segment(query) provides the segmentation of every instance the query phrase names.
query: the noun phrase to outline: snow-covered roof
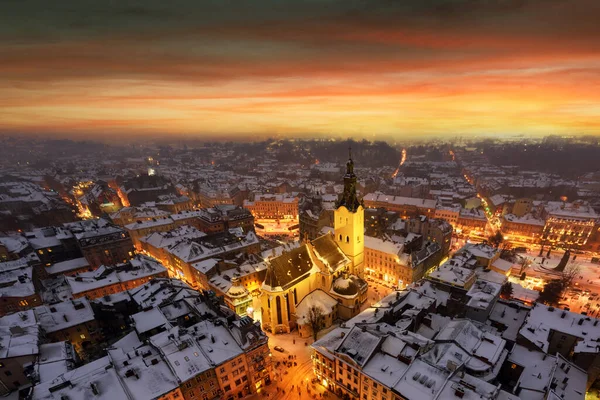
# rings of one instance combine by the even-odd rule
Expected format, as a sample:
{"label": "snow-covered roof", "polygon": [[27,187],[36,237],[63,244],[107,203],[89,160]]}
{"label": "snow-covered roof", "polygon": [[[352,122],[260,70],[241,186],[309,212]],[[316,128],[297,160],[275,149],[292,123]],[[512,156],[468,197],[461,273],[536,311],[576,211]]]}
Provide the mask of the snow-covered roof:
{"label": "snow-covered roof", "polygon": [[62,224],[65,228],[71,231],[78,240],[87,239],[100,236],[111,235],[117,233],[125,234],[124,233],[123,229],[111,223],[105,219],[102,218],[98,219],[92,219]]}
{"label": "snow-covered roof", "polygon": [[557,218],[561,218],[585,220],[594,220],[598,218],[598,215],[594,209],[587,203],[581,201],[570,203],[566,203],[553,201],[551,202],[547,202],[544,207],[549,216]]}
{"label": "snow-covered roof", "polygon": [[206,233],[203,232],[192,226],[187,225],[183,225],[166,232],[154,232],[141,238],[140,241],[148,244],[155,248],[166,248],[175,244],[185,238],[191,239],[206,236]]}
{"label": "snow-covered roof", "polygon": [[491,265],[493,268],[501,271],[506,274],[512,269],[514,265],[512,262],[499,258],[498,257]]}
{"label": "snow-covered roof", "polygon": [[437,395],[442,388],[449,375],[447,370],[431,365],[422,360],[417,357],[410,365],[406,371],[403,378],[399,380],[393,388],[396,391],[403,397],[408,399],[431,400],[435,399]]}
{"label": "snow-covered roof", "polygon": [[296,307],[296,315],[299,322],[301,324],[307,323],[308,314],[310,309],[313,307],[317,307],[321,309],[324,315],[327,315],[332,313],[337,304],[337,300],[332,297],[320,289],[318,289],[313,291],[302,299],[302,300]]}
{"label": "snow-covered roof", "polygon": [[[516,364],[524,368],[518,378],[517,385],[520,389],[520,398],[526,399],[539,400],[554,398],[551,392],[556,395],[556,399],[578,399],[583,400],[585,397],[587,378],[587,373],[569,362],[559,355],[554,356],[530,349],[520,345],[516,344],[507,359],[508,362]],[[552,385],[552,382],[557,382],[557,385]],[[570,378],[565,382],[565,377]],[[555,386],[553,390],[550,386]]]}
{"label": "snow-covered roof", "polygon": [[117,342],[108,352],[123,385],[127,388],[132,400],[138,400],[155,399],[178,388],[179,384],[176,377],[161,356],[152,346],[139,344],[135,349],[122,348],[118,345],[125,344],[125,342]]}
{"label": "snow-covered roof", "polygon": [[370,201],[375,202],[386,203],[394,205],[401,205],[413,206],[422,208],[435,209],[437,202],[436,200],[428,199],[417,198],[397,196],[389,195],[375,192],[377,193],[370,193],[364,196],[363,200],[366,202]]}
{"label": "snow-covered roof", "polygon": [[45,268],[48,273],[52,275],[56,274],[60,274],[71,271],[86,268],[84,267],[89,267],[89,263],[85,257],[77,258],[56,263],[50,266]]}
{"label": "snow-covered roof", "polygon": [[364,235],[364,244],[365,250],[372,250],[382,252],[388,254],[398,255],[402,253],[404,248],[404,241],[400,242],[398,241],[386,240],[378,238]]}
{"label": "snow-covered roof", "polygon": [[430,273],[430,278],[452,285],[463,287],[472,279],[475,274],[473,270],[466,268],[460,266],[452,265],[451,260],[449,260]]}
{"label": "snow-covered roof", "polygon": [[128,290],[132,299],[139,307],[144,308],[157,306],[169,301],[174,301],[181,298],[198,296],[198,292],[194,290],[184,282],[178,279],[170,278],[156,278],[136,288]]}
{"label": "snow-covered roof", "polygon": [[427,296],[435,299],[437,305],[440,306],[440,305],[445,306],[450,297],[450,292],[442,290],[436,288],[432,282],[427,280],[420,280],[418,284],[411,286],[410,290]]}
{"label": "snow-covered roof", "polygon": [[75,300],[62,302],[49,305],[44,305],[36,307],[34,311],[41,327],[47,332],[53,332],[60,331],[67,328],[86,323],[95,319],[94,313],[89,302],[86,298],[83,298]]}
{"label": "snow-covered roof", "polygon": [[0,359],[31,355],[37,355],[39,352],[39,327],[36,320],[35,315],[32,310],[28,310],[7,315],[0,319]]}
{"label": "snow-covered roof", "polygon": [[483,310],[487,309],[494,300],[498,297],[502,285],[499,284],[479,279],[473,284],[467,293],[469,299],[467,303],[469,307],[475,308]]}
{"label": "snow-covered roof", "polygon": [[505,214],[503,217],[506,221],[514,223],[525,224],[527,225],[544,226],[546,222],[542,219],[534,217],[531,213],[529,213],[519,217],[513,214]]}
{"label": "snow-covered roof", "polygon": [[458,252],[468,257],[471,256],[480,258],[491,259],[496,256],[499,251],[501,251],[489,245],[481,243],[466,243]]}
{"label": "snow-covered roof", "polygon": [[49,381],[43,382],[35,386],[33,392],[32,400],[53,400],[67,398],[70,400],[87,400],[91,399],[100,400],[129,400],[128,396],[120,381],[116,371],[112,366],[109,357],[106,356],[60,375],[54,379]]}
{"label": "snow-covered roof", "polygon": [[33,268],[28,265],[27,259],[21,258],[20,260],[8,261],[0,263],[0,297],[27,297],[35,294],[35,288],[32,280]]}
{"label": "snow-covered roof", "polygon": [[376,335],[370,331],[362,327],[354,326],[345,336],[344,338],[335,350],[335,352],[340,353],[354,360],[354,362],[362,368],[368,361],[384,339],[383,335]]}
{"label": "snow-covered roof", "polygon": [[543,351],[548,352],[551,335],[555,332],[571,335],[580,339],[577,343],[574,348],[575,353],[599,353],[600,351],[597,340],[600,336],[600,325],[598,319],[568,311],[554,308],[538,303],[536,303],[532,308],[524,324],[518,333]]}
{"label": "snow-covered roof", "polygon": [[259,243],[258,238],[254,232],[250,231],[244,234],[237,230],[232,229],[226,234],[220,233],[218,234],[208,235],[198,239],[193,239],[186,238],[168,247],[167,250],[171,255],[180,259],[185,262],[192,263],[213,257],[217,257],[225,253],[242,250],[247,247],[255,245]]}
{"label": "snow-covered roof", "polygon": [[201,273],[205,275],[212,269],[220,262],[220,259],[216,258],[210,258],[194,263],[190,266],[196,270]]}
{"label": "snow-covered roof", "polygon": [[192,336],[186,333],[180,332],[180,328],[175,327],[155,335],[150,338],[150,342],[155,346],[159,348],[165,359],[177,377],[181,382],[185,382],[194,377],[212,368],[211,362],[204,354]]}
{"label": "snow-covered roof", "polygon": [[453,342],[472,357],[465,361],[468,369],[482,372],[487,371],[492,367],[498,366],[505,352],[506,341],[500,337],[483,331],[475,326],[470,320],[453,320],[442,329],[435,338],[435,342]]}
{"label": "snow-covered roof", "polygon": [[36,228],[23,234],[31,245],[33,249],[40,249],[61,246],[62,244],[61,240],[72,238],[73,234],[67,229],[60,227],[47,227],[45,228]]}
{"label": "snow-covered roof", "polygon": [[58,376],[67,372],[75,367],[75,352],[72,346],[69,342],[58,342],[54,343],[41,344],[39,348],[40,352],[38,360],[36,364],[37,375],[40,382],[45,382],[57,378]]}
{"label": "snow-covered roof", "polygon": [[131,224],[125,225],[125,229],[129,231],[134,231],[149,228],[153,228],[161,226],[173,224],[174,222],[171,217],[164,217],[162,218],[155,218],[148,220],[139,220]]}
{"label": "snow-covered roof", "polygon": [[169,323],[167,319],[164,315],[159,308],[153,308],[151,309],[142,311],[132,315],[131,317],[132,319],[137,333],[140,334],[144,333],[156,328],[161,327],[170,327]]}
{"label": "snow-covered roof", "polygon": [[189,328],[191,330],[197,329],[195,334],[197,335],[196,341],[200,346],[207,357],[213,365],[219,365],[224,362],[230,360],[243,354],[243,351],[234,338],[225,326],[217,320],[205,320]]}
{"label": "snow-covered roof", "polygon": [[103,287],[147,277],[163,274],[168,270],[165,267],[154,259],[144,255],[139,254],[126,263],[110,267],[102,266],[95,271],[79,273],[75,276],[64,277],[74,295]]}
{"label": "snow-covered roof", "polygon": [[[362,367],[362,373],[372,379],[387,387],[392,387],[402,376],[408,367],[407,363],[399,360],[397,355],[395,356],[382,351],[380,351],[375,353],[371,359]],[[384,344],[389,341],[393,341],[395,347],[401,347],[406,344],[397,338],[389,337],[385,340]]]}
{"label": "snow-covered roof", "polygon": [[519,302],[513,302],[498,300],[494,306],[489,316],[488,320],[496,325],[500,325],[504,328],[499,328],[504,339],[514,342],[516,341],[519,330],[527,316],[530,308]]}
{"label": "snow-covered roof", "polygon": [[28,240],[23,237],[19,236],[6,236],[4,237],[0,237],[0,245],[3,245],[9,253],[18,253],[26,249],[29,244]]}

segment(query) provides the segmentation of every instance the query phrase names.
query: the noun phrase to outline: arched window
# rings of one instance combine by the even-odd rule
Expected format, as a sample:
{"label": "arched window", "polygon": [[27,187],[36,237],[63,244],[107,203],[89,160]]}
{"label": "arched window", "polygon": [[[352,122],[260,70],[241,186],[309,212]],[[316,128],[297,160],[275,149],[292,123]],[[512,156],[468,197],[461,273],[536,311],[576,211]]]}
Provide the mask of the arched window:
{"label": "arched window", "polygon": [[322,287],[325,288],[326,283],[325,278],[326,277],[322,276]]}
{"label": "arched window", "polygon": [[295,287],[293,292],[294,296],[294,303],[296,306],[297,302],[297,291]]}
{"label": "arched window", "polygon": [[342,236],[340,233],[339,238],[340,243],[342,240]]}
{"label": "arched window", "polygon": [[346,243],[349,243],[349,236],[346,236]]}
{"label": "arched window", "polygon": [[281,301],[279,296],[277,296],[276,299],[276,306],[277,320],[277,324],[282,324],[282,320],[281,305]]}

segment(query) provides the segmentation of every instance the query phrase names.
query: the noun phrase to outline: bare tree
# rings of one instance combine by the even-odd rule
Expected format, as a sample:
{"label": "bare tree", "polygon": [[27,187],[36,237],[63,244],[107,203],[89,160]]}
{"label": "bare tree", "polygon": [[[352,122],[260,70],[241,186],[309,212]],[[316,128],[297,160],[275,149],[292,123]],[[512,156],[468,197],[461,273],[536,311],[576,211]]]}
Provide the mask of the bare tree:
{"label": "bare tree", "polygon": [[530,259],[526,257],[522,257],[520,264],[521,266],[519,275],[525,272],[528,269],[532,262],[531,259]]}
{"label": "bare tree", "polygon": [[561,281],[565,289],[570,287],[578,276],[580,276],[581,270],[581,266],[577,263],[569,263],[564,269],[561,273]]}
{"label": "bare tree", "polygon": [[322,308],[314,305],[308,309],[307,322],[312,330],[313,339],[316,340],[318,332],[324,327],[324,316]]}

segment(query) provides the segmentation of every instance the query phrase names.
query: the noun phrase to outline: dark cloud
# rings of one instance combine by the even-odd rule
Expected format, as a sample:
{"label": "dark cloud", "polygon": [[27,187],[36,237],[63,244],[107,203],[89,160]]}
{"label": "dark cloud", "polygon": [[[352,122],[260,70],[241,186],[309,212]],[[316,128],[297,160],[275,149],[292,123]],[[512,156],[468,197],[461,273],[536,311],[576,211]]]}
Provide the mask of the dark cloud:
{"label": "dark cloud", "polygon": [[[596,99],[590,92],[599,88],[598,75],[592,72],[600,66],[600,0],[318,0],[232,0],[186,1],[11,0],[2,2],[0,18],[0,93],[2,105],[16,104],[25,108],[32,97],[40,107],[55,95],[68,107],[81,103],[95,107],[108,97],[96,93],[115,89],[119,99],[137,104],[151,101],[155,85],[164,92],[158,100],[189,102],[204,100],[269,98],[249,105],[224,106],[205,103],[190,110],[190,116],[201,108],[216,112],[269,110],[277,115],[277,104],[295,101],[298,108],[318,104],[312,99],[344,99],[334,110],[368,95],[393,109],[394,97],[412,96],[431,99],[465,97],[481,95],[482,103],[495,101],[494,96],[516,98],[521,87],[535,104],[542,104],[534,90],[546,93],[546,97],[568,98],[568,87],[573,88],[572,101],[590,102]],[[179,95],[163,88],[179,84],[202,89]],[[127,118],[113,117],[110,124],[120,127],[130,125]],[[18,116],[0,113],[0,118],[26,119],[17,111]],[[130,82],[142,82],[150,87],[146,92]],[[108,89],[98,82],[121,82]],[[417,111],[426,110],[428,105],[417,104]],[[228,93],[211,89],[222,85]],[[442,113],[437,102],[432,112]],[[131,93],[121,93],[131,86]]]}

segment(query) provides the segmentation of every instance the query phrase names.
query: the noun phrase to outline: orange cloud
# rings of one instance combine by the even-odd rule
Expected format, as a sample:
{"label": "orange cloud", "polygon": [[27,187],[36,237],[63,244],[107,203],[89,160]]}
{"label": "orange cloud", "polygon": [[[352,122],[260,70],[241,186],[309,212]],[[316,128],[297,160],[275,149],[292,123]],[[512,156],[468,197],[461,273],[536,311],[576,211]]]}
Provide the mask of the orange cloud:
{"label": "orange cloud", "polygon": [[85,135],[113,133],[253,136],[272,133],[295,135],[389,135],[508,133],[542,134],[557,133],[597,133],[600,116],[600,31],[593,13],[600,10],[597,2],[581,0],[582,8],[556,0],[542,1],[531,0],[508,6],[501,2],[432,2],[430,7],[375,1],[369,10],[360,2],[341,2],[330,9],[285,7],[267,2],[260,15],[245,10],[256,18],[236,19],[219,6],[206,18],[206,10],[192,10],[189,16],[179,10],[162,10],[162,3],[148,1],[148,9],[120,9],[105,13],[114,16],[107,25],[90,17],[77,24],[57,11],[45,25],[58,28],[33,38],[19,30],[0,47],[0,130],[14,132],[60,132]]}

